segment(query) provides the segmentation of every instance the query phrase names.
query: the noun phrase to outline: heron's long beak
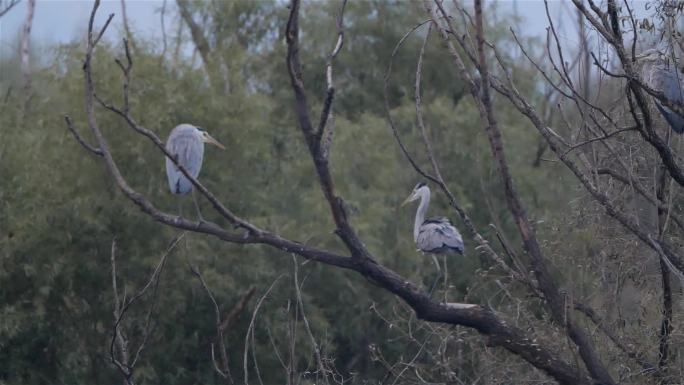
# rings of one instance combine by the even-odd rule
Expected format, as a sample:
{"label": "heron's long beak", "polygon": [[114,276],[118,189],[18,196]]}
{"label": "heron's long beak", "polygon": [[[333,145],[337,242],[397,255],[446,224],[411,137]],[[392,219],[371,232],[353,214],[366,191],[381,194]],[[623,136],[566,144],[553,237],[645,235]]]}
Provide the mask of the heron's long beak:
{"label": "heron's long beak", "polygon": [[206,136],[205,141],[208,143],[216,146],[222,150],[225,150],[225,147],[218,141],[212,137],[208,134],[206,134]]}
{"label": "heron's long beak", "polygon": [[403,202],[400,207],[402,207],[409,203],[410,202],[411,202],[412,195],[408,197],[403,201]]}

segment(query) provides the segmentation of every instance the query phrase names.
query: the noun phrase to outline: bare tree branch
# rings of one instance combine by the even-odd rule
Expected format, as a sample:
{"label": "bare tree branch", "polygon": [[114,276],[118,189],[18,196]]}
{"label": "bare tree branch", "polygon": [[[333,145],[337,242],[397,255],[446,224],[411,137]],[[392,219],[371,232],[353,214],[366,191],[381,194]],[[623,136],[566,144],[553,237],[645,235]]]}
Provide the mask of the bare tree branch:
{"label": "bare tree branch", "polygon": [[[234,322],[237,317],[245,308],[247,303],[255,292],[255,288],[251,287],[232,308],[226,317],[222,322],[219,306],[206,282],[197,267],[190,265],[190,269],[193,275],[197,277],[213,304],[215,313],[215,318],[216,332],[215,341],[211,343],[211,355],[215,370],[219,375],[225,379],[228,384],[233,384],[234,382],[230,372],[228,357],[225,345],[224,336],[223,332]],[[215,360],[215,345],[218,344],[221,356],[221,369]]]}
{"label": "bare tree branch", "polygon": [[1,5],[2,7],[0,10],[0,18],[10,11],[13,7],[17,5],[21,0],[9,0],[8,4],[4,4],[4,2],[0,3],[0,7]]}
{"label": "bare tree branch", "polygon": [[167,38],[165,24],[165,14],[167,2],[167,0],[163,0],[162,5],[162,7],[160,13],[160,20],[162,36],[162,51],[160,54],[160,66],[164,60],[166,55],[167,49]]}
{"label": "bare tree branch", "polygon": [[135,45],[128,21],[127,15],[126,8],[125,0],[120,0],[121,10],[122,14],[122,18],[124,29],[126,35],[126,39],[130,42],[134,50],[136,49]]}
{"label": "bare tree branch", "polygon": [[326,65],[326,81],[327,85],[326,96],[324,101],[317,133],[317,135],[323,139],[322,143],[321,154],[324,159],[328,159],[333,139],[335,123],[332,108],[332,104],[335,91],[333,80],[333,65],[335,59],[343,47],[344,41],[344,27],[343,18],[347,0],[343,0],[337,21],[337,27],[338,35],[336,43],[331,53],[328,58]]}
{"label": "bare tree branch", "polygon": [[[358,237],[348,221],[345,204],[342,198],[336,194],[332,177],[328,165],[328,160],[324,155],[322,148],[320,130],[314,131],[309,114],[309,108],[305,91],[301,65],[299,57],[299,0],[293,0],[290,6],[291,10],[285,33],[287,45],[287,66],[295,98],[295,109],[299,124],[304,136],[318,176],[320,186],[328,203],[337,228],[335,232],[348,248],[353,259],[373,259]],[[329,93],[330,103],[332,103],[333,93]],[[327,118],[321,117],[320,122],[327,121]],[[324,108],[324,114],[329,113],[329,109]],[[341,18],[337,25],[342,25]]]}
{"label": "bare tree branch", "polygon": [[20,46],[21,67],[24,83],[24,88],[26,100],[28,104],[29,95],[31,88],[32,78],[31,74],[30,53],[30,36],[32,27],[32,23],[35,9],[36,0],[28,0],[26,18],[22,28]]}
{"label": "bare tree branch", "polygon": [[[123,333],[119,328],[115,326],[114,334],[110,348],[110,359],[117,367],[124,378],[124,380],[128,385],[132,385],[132,370],[128,365],[129,359],[128,346],[128,342],[123,335]],[[121,310],[121,301],[119,295],[117,284],[116,261],[116,239],[112,241],[110,257],[112,270],[111,276],[112,278],[112,285],[114,297],[114,322],[117,326],[120,320]],[[114,349],[114,342],[116,342],[118,348],[119,358],[117,358]]]}
{"label": "bare tree branch", "polygon": [[654,372],[658,370],[655,366],[646,359],[645,355],[630,348],[624,341],[624,337],[617,336],[612,328],[597,314],[595,310],[585,305],[578,302],[574,302],[574,308],[588,318],[621,350],[629,357],[639,363],[646,372]]}
{"label": "bare tree branch", "polygon": [[67,127],[77,141],[83,147],[88,151],[98,156],[103,156],[103,152],[98,148],[93,147],[84,140],[73,126],[71,119],[67,114],[64,117]]}
{"label": "bare tree branch", "polygon": [[[181,232],[170,244],[153,271],[149,279],[142,289],[127,301],[126,298],[120,299],[117,284],[116,255],[116,242],[112,241],[111,255],[112,277],[112,285],[115,299],[114,304],[114,321],[112,338],[110,344],[110,361],[118,368],[128,385],[133,385],[133,373],[141,353],[147,345],[148,340],[151,333],[151,322],[156,302],[157,289],[162,271],[166,263],[167,258],[187,232]],[[139,300],[144,296],[150,287],[153,287],[153,293],[142,330],[142,338],[131,361],[129,346],[129,341],[124,334],[121,325],[128,310]]]}
{"label": "bare tree branch", "polygon": [[[661,201],[653,197],[653,195],[645,190],[642,185],[633,179],[624,176],[609,168],[599,168],[594,171],[599,175],[608,175],[614,179],[619,181],[624,184],[633,188],[635,191],[655,205],[658,211],[663,210],[667,211],[668,209],[666,202]],[[684,231],[684,222],[677,215],[671,214],[671,217],[680,230]]]}
{"label": "bare tree branch", "polygon": [[298,276],[298,263],[296,258],[293,254],[293,282],[295,289],[297,304],[299,308],[299,312],[303,320],[305,328],[309,337],[312,347],[317,366],[316,375],[316,381],[319,382],[319,376],[322,376],[324,384],[329,384],[328,374],[329,370],[325,366],[321,357],[321,352],[320,347],[314,336],[305,313]]}
{"label": "bare tree branch", "polygon": [[273,281],[269,287],[257,302],[251,318],[250,322],[245,338],[245,342],[243,358],[244,382],[247,385],[249,376],[248,366],[248,350],[250,333],[252,333],[255,327],[255,324],[258,312],[265,299],[267,298],[269,294],[273,289],[278,281],[284,276],[280,275]]}
{"label": "bare tree branch", "polygon": [[192,40],[202,60],[206,72],[211,82],[215,87],[219,87],[226,79],[217,77],[217,70],[220,64],[216,61],[218,60],[212,53],[212,48],[201,26],[197,23],[193,17],[190,7],[191,2],[188,0],[176,0],[177,5],[182,19],[189,27],[191,34]]}

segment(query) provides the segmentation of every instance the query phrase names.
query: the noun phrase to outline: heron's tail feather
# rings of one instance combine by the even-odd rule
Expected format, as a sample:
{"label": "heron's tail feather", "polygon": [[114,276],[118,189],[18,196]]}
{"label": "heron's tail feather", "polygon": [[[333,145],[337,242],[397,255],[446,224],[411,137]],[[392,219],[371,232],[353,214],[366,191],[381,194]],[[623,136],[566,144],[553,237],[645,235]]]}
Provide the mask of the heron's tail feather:
{"label": "heron's tail feather", "polygon": [[667,107],[663,106],[659,103],[656,103],[656,106],[660,112],[674,131],[680,134],[684,132],[684,117],[678,114]]}
{"label": "heron's tail feather", "polygon": [[174,179],[169,179],[170,188],[173,194],[182,195],[188,194],[192,190],[193,186],[191,182],[184,176],[180,175],[176,175]]}

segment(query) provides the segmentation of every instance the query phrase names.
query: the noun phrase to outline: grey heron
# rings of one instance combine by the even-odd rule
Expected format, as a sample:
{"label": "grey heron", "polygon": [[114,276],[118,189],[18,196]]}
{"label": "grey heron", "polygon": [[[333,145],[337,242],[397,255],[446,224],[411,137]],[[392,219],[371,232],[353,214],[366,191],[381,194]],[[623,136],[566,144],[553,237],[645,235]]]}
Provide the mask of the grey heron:
{"label": "grey heron", "polygon": [[[197,179],[202,166],[204,151],[204,143],[208,143],[216,146],[223,150],[226,148],[223,145],[211,136],[204,130],[190,124],[180,124],[173,129],[170,134],[166,144],[166,148],[169,153],[176,157],[177,162],[191,175]],[[181,172],[171,159],[166,156],[166,170],[169,188],[172,193],[178,195],[185,195],[193,191],[193,197],[199,218],[202,219],[198,204],[195,196],[193,186],[189,179]]]}
{"label": "grey heron", "polygon": [[[638,62],[643,64],[641,72],[642,78],[647,85],[656,91],[662,92],[667,99],[672,102],[678,104],[684,103],[684,88],[682,80],[684,75],[677,73],[676,65],[669,63],[665,55],[656,49],[650,49],[637,56]],[[655,104],[657,108],[674,131],[678,133],[684,133],[684,117],[667,107],[662,105],[659,100],[655,100]]]}
{"label": "grey heron", "polygon": [[410,202],[420,199],[415,218],[413,232],[414,240],[419,251],[432,254],[432,257],[440,273],[430,289],[430,294],[434,290],[435,286],[444,273],[440,267],[434,255],[439,254],[444,255],[452,253],[464,254],[464,244],[460,233],[448,218],[444,217],[430,218],[426,220],[426,215],[429,204],[431,193],[429,187],[424,183],[419,183],[415,187],[410,195],[402,204],[403,206]]}

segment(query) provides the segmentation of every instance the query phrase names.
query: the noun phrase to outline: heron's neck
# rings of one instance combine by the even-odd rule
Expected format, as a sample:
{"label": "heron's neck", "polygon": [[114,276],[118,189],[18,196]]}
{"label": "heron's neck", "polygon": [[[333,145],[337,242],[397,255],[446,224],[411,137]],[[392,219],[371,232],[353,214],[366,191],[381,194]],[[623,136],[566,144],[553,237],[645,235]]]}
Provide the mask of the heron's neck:
{"label": "heron's neck", "polygon": [[424,190],[420,196],[420,203],[418,207],[415,219],[414,228],[414,240],[417,240],[419,232],[421,226],[425,220],[426,213],[428,208],[430,198],[430,194],[429,190]]}

